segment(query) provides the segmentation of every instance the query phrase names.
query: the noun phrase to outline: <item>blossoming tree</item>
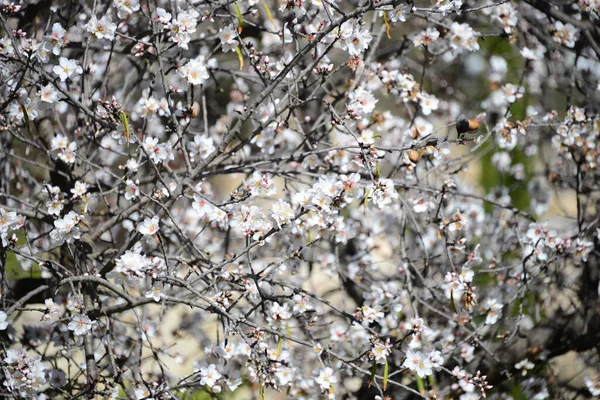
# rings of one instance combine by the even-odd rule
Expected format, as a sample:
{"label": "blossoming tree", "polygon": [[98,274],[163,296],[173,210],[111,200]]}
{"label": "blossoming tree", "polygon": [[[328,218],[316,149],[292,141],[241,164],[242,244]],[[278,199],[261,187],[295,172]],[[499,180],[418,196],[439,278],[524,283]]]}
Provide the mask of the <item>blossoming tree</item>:
{"label": "blossoming tree", "polygon": [[555,399],[600,396],[600,242],[598,148],[600,129],[600,1],[490,0],[190,0],[34,1],[4,0],[0,5],[0,246],[0,376],[2,397],[152,399],[192,398],[395,399]]}

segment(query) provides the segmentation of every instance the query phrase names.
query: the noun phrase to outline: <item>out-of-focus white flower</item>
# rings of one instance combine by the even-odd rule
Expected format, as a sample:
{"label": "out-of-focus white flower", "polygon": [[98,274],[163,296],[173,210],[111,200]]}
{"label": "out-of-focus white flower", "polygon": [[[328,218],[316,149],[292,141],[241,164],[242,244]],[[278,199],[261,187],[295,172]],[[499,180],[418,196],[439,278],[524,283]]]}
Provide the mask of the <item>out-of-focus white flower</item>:
{"label": "out-of-focus white flower", "polygon": [[234,29],[230,24],[228,26],[220,30],[218,35],[221,42],[223,52],[235,51],[238,46],[237,38],[236,33]]}
{"label": "out-of-focus white flower", "polygon": [[39,97],[40,95],[40,100],[46,103],[53,103],[57,101],[58,99],[58,93],[53,86],[49,83],[42,87],[38,93]]}
{"label": "out-of-focus white flower", "polygon": [[329,367],[324,368],[326,369],[321,370],[315,381],[321,388],[323,390],[329,390],[333,384],[337,382],[337,378],[334,374],[333,370]]}
{"label": "out-of-focus white flower", "polygon": [[0,311],[0,331],[6,329],[8,325],[8,322],[5,320],[7,319],[7,315],[4,311]]}
{"label": "out-of-focus white flower", "polygon": [[575,43],[579,36],[579,30],[569,23],[564,24],[560,21],[555,21],[554,26],[553,40],[555,42],[565,46],[565,47],[572,48],[575,46]]}
{"label": "out-of-focus white flower", "polygon": [[487,313],[486,317],[485,324],[492,325],[496,323],[500,317],[503,305],[493,298],[488,298],[486,301],[486,309]]}
{"label": "out-of-focus white flower", "polygon": [[587,388],[593,396],[600,396],[600,376],[597,376],[594,378],[588,376],[584,378],[584,382],[585,382]]}
{"label": "out-of-focus white flower", "polygon": [[159,230],[159,217],[157,216],[152,217],[154,218],[147,218],[138,226],[138,230],[141,234],[146,235],[152,235],[156,234]]}
{"label": "out-of-focus white flower", "polygon": [[130,14],[134,12],[139,10],[140,8],[139,0],[113,0],[113,5],[117,8],[118,18],[126,18]]}
{"label": "out-of-focus white flower", "polygon": [[479,45],[477,42],[477,33],[466,23],[461,24],[457,22],[453,22],[449,33],[450,45],[452,48],[460,52],[461,52],[465,49],[471,51],[475,51],[479,50]]}

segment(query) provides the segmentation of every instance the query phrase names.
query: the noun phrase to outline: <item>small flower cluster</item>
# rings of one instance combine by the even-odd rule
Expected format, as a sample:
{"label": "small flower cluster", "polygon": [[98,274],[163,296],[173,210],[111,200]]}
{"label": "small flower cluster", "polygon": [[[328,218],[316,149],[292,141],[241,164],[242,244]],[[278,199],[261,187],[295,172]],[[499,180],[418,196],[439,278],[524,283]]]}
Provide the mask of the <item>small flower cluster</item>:
{"label": "small flower cluster", "polygon": [[343,23],[338,29],[334,30],[333,34],[339,37],[343,43],[342,48],[347,51],[352,56],[362,56],[363,53],[368,47],[373,38],[370,31],[361,27],[361,25],[355,20],[350,20]]}
{"label": "small flower cluster", "polygon": [[71,243],[81,238],[81,228],[83,221],[83,216],[74,211],[70,211],[61,218],[56,219],[54,222],[54,228],[50,233],[50,237],[53,243],[57,244],[61,244],[65,242]]}
{"label": "small flower cluster", "polygon": [[204,83],[210,76],[203,57],[198,57],[200,58],[193,59],[178,69],[180,76],[184,78],[192,85],[200,85]]}
{"label": "small flower cluster", "polygon": [[556,135],[553,136],[552,143],[555,149],[564,157],[571,160],[576,163],[581,164],[584,170],[594,170],[597,168],[598,152],[598,146],[596,146],[596,142],[600,136],[600,117],[591,113],[582,108],[576,107],[570,107],[564,119],[556,129]]}
{"label": "small flower cluster", "polygon": [[77,143],[73,141],[69,142],[67,138],[61,134],[57,134],[51,141],[51,151],[57,154],[58,158],[68,164],[74,164],[76,160]]}
{"label": "small flower cluster", "polygon": [[110,41],[114,40],[116,28],[117,27],[115,23],[113,23],[110,17],[106,15],[103,16],[98,20],[96,16],[92,15],[91,19],[84,25],[84,29],[98,39],[106,39]]}
{"label": "small flower cluster", "polygon": [[42,357],[31,357],[22,349],[7,349],[6,356],[3,361],[7,364],[3,369],[4,379],[4,387],[11,393],[20,397],[31,398],[37,394],[47,384],[46,375],[46,367],[42,361]]}
{"label": "small flower cluster", "polygon": [[22,216],[13,211],[7,211],[0,207],[0,236],[1,242],[3,247],[7,247],[11,244],[16,244],[17,240],[16,236],[13,232],[23,227],[26,221],[25,217]]}
{"label": "small flower cluster", "polygon": [[486,391],[493,387],[487,383],[485,374],[482,376],[479,371],[474,375],[468,373],[464,370],[460,369],[459,367],[455,367],[452,371],[452,374],[459,380],[458,384],[463,391],[464,391],[466,395],[461,396],[461,400],[475,400],[480,398],[478,394],[475,393],[475,390],[479,390],[481,396],[486,397]]}
{"label": "small flower cluster", "polygon": [[141,146],[152,162],[157,164],[174,160],[175,156],[174,157],[172,146],[170,142],[158,143],[159,139],[158,138],[147,136]]}
{"label": "small flower cluster", "polygon": [[406,354],[406,358],[402,366],[416,373],[420,378],[424,378],[433,374],[433,370],[439,371],[444,364],[444,360],[439,351],[435,350],[427,354],[417,351],[408,350]]}
{"label": "small flower cluster", "polygon": [[171,14],[161,7],[157,7],[155,11],[156,15],[153,20],[159,23],[162,27],[162,29],[168,31],[172,42],[176,43],[178,47],[187,50],[192,34],[196,32],[197,22],[199,18],[199,14],[195,9],[183,10],[179,10],[176,18],[172,18]]}

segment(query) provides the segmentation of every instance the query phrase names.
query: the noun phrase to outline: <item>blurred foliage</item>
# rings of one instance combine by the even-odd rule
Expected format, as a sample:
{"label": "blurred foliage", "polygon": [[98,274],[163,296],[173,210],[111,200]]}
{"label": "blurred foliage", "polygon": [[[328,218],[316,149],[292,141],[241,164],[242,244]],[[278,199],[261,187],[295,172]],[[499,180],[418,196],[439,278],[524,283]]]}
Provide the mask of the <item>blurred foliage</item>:
{"label": "blurred foliage", "polygon": [[[530,206],[530,197],[528,193],[527,186],[532,177],[532,159],[524,154],[523,150],[517,146],[510,153],[512,165],[523,164],[525,176],[522,181],[515,180],[510,174],[498,171],[491,161],[494,154],[502,149],[498,149],[494,139],[487,143],[482,148],[481,168],[482,172],[480,179],[480,184],[488,194],[496,187],[503,186],[511,188],[510,192],[511,204],[517,208],[526,211]],[[522,74],[524,70],[523,60],[506,38],[494,37],[479,41],[481,47],[488,52],[490,57],[494,55],[501,56],[507,61],[507,81],[515,84],[522,83]],[[527,111],[528,97],[527,95],[510,106],[510,120],[516,121],[525,119]],[[489,203],[484,206],[488,213],[492,212],[495,207]],[[489,95],[489,91],[483,91],[482,99]],[[489,87],[490,83],[486,80],[482,87]],[[482,73],[482,79],[486,79],[486,75]]]}
{"label": "blurred foliage", "polygon": [[[6,278],[9,280],[17,280],[29,278],[38,279],[42,279],[41,268],[38,263],[34,263],[29,269],[22,268],[16,254],[10,251],[6,251]],[[18,239],[17,246],[23,246],[26,242],[26,237],[23,230],[19,230],[15,232]]]}

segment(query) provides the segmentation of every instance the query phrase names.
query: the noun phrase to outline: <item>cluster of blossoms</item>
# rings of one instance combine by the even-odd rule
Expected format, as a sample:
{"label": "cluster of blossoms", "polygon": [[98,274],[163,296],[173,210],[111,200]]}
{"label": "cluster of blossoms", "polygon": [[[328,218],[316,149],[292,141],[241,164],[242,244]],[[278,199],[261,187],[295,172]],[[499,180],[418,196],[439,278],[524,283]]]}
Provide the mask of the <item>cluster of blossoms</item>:
{"label": "cluster of blossoms", "polygon": [[3,247],[8,247],[10,243],[14,244],[18,241],[14,232],[24,226],[26,219],[22,216],[13,211],[7,211],[3,209],[0,209],[0,237]]}
{"label": "cluster of blossoms", "polygon": [[343,48],[352,56],[360,56],[368,47],[373,38],[369,30],[362,27],[355,21],[350,20],[345,22],[339,27],[339,31],[335,32],[343,42]]}
{"label": "cluster of blossoms", "polygon": [[8,349],[3,360],[5,365],[2,369],[2,373],[4,380],[4,387],[11,392],[21,397],[31,397],[36,395],[47,383],[47,374],[46,367],[42,361],[42,357],[30,357],[23,349]]}
{"label": "cluster of blossoms", "polygon": [[74,211],[70,211],[61,218],[56,219],[54,222],[54,228],[50,233],[51,240],[55,243],[61,244],[64,242],[71,243],[81,238],[81,232],[82,216]]}
{"label": "cluster of blossoms", "polygon": [[584,170],[596,170],[598,157],[598,148],[596,142],[600,134],[600,120],[597,115],[591,114],[582,108],[575,107],[571,107],[556,129],[556,133],[552,138],[553,147],[567,160],[582,165]]}
{"label": "cluster of blossoms", "polygon": [[160,163],[167,162],[174,159],[174,155],[172,150],[172,146],[170,142],[160,143],[158,138],[151,137],[147,137],[144,141],[143,145],[143,149],[147,154],[150,160],[155,163]]}
{"label": "cluster of blossoms", "polygon": [[432,375],[434,370],[439,371],[444,363],[444,360],[439,351],[433,351],[428,354],[424,354],[419,351],[408,350],[406,354],[406,358],[402,366],[414,371],[421,378]]}
{"label": "cluster of blossoms", "polygon": [[187,10],[181,10],[180,9],[176,17],[172,17],[172,14],[160,7],[156,8],[154,20],[155,21],[162,25],[162,29],[168,31],[172,42],[176,43],[178,47],[187,50],[192,34],[196,32],[197,23],[200,15],[194,8]]}
{"label": "cluster of blossoms", "polygon": [[106,15],[102,16],[99,20],[94,14],[84,27],[85,30],[94,36],[98,39],[106,39],[110,41],[114,40],[116,28],[117,28],[116,24],[112,22],[111,18]]}
{"label": "cluster of blossoms", "polygon": [[[138,0],[82,1],[79,8],[47,1],[21,7],[6,0],[1,4],[0,71],[0,168],[7,179],[0,184],[1,292],[0,332],[3,390],[16,397],[170,398],[250,390],[267,399],[279,392],[296,399],[447,397],[470,400],[518,396],[537,399],[569,397],[573,388],[556,378],[553,356],[575,349],[590,367],[599,364],[594,351],[598,280],[594,270],[600,238],[597,161],[598,117],[598,1],[584,0],[545,7],[537,2],[438,0],[428,2],[340,1],[155,2],[149,5]],[[598,379],[591,373],[579,387],[598,396]],[[555,339],[554,324],[574,331],[568,344]],[[21,323],[32,313],[41,323]]]}
{"label": "cluster of blossoms", "polygon": [[199,58],[193,59],[180,68],[178,72],[183,77],[192,85],[200,85],[206,81],[210,76],[204,61],[203,56]]}
{"label": "cluster of blossoms", "polygon": [[77,143],[74,141],[69,141],[66,137],[61,134],[59,134],[52,138],[50,150],[56,154],[58,158],[59,158],[67,164],[71,164],[75,163],[76,157]]}

